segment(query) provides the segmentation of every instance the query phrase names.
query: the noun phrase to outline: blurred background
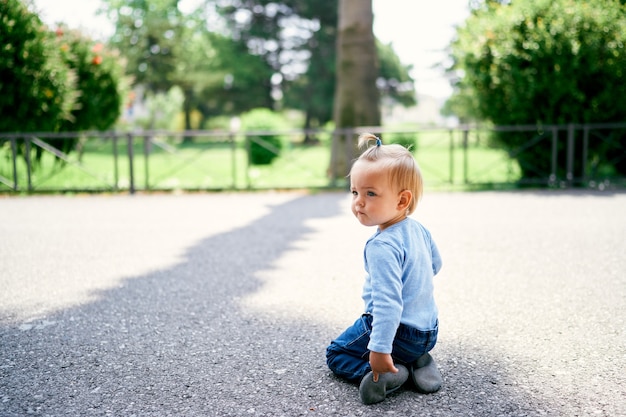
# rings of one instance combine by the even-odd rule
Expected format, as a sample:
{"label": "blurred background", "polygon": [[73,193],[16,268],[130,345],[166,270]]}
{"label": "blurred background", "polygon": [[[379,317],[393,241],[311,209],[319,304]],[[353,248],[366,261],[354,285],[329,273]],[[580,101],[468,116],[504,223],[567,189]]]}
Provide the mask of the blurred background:
{"label": "blurred background", "polygon": [[413,149],[431,187],[450,188],[582,187],[603,189],[623,186],[626,169],[626,115],[623,44],[626,37],[626,13],[622,0],[567,1],[447,0],[431,4],[394,0],[269,1],[265,0],[8,0],[0,6],[2,28],[0,119],[0,188],[2,192],[201,189],[320,188],[344,186],[349,163],[356,154],[353,143],[358,132],[368,130]]}

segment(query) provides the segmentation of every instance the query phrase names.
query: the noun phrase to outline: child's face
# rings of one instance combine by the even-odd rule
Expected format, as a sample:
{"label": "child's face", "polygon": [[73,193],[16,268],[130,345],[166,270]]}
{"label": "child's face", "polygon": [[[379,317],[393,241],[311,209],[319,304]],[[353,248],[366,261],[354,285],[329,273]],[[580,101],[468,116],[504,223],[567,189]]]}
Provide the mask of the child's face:
{"label": "child's face", "polygon": [[351,208],[360,223],[366,226],[378,226],[381,231],[406,217],[406,205],[401,193],[393,188],[389,182],[388,173],[374,162],[359,160],[353,166],[350,174],[352,198]]}

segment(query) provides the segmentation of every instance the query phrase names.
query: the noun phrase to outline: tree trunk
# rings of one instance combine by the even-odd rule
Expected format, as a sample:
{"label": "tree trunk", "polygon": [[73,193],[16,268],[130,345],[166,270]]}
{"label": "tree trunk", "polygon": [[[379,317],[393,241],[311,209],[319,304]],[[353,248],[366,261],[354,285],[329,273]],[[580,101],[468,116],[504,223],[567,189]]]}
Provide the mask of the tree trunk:
{"label": "tree trunk", "polygon": [[377,52],[373,30],[373,21],[372,0],[339,0],[339,11],[337,49],[336,82],[333,119],[337,130],[333,136],[333,144],[331,152],[331,160],[329,172],[333,183],[339,178],[344,178],[349,172],[350,164],[356,153],[356,139],[349,129],[361,126],[379,126],[381,118],[379,103],[380,98],[376,83],[376,79],[379,72]]}

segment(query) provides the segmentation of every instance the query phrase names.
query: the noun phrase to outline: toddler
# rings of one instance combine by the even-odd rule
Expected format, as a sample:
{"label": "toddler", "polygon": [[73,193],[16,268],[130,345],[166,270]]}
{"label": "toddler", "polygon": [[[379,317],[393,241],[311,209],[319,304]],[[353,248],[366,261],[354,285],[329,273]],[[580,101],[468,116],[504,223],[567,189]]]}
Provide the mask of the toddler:
{"label": "toddler", "polygon": [[352,197],[351,208],[360,223],[366,226],[377,226],[377,231],[365,244],[364,259],[366,275],[362,295],[365,305],[365,313],[332,342],[326,352],[327,364],[335,375],[359,384],[359,394],[363,403],[371,404],[383,401],[388,394],[398,389],[410,378],[418,391],[424,393],[436,392],[442,386],[442,377],[433,359],[428,352],[435,346],[438,330],[438,312],[433,293],[433,277],[440,270],[442,263],[438,249],[428,230],[417,221],[408,217],[415,209],[423,188],[420,170],[412,155],[406,148],[397,144],[383,145],[380,139],[370,133],[359,136],[359,147],[367,147],[371,140],[377,144],[366,149],[353,165],[349,174]]}

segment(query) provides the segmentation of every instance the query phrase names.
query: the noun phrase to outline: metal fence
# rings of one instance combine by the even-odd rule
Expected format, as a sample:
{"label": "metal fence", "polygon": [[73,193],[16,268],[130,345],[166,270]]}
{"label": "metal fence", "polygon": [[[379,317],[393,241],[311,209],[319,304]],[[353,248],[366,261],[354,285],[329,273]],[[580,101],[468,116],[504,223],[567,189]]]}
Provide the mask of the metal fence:
{"label": "metal fence", "polygon": [[[502,126],[493,127],[475,126],[435,127],[415,129],[386,129],[379,127],[360,129],[264,132],[160,131],[125,132],[37,133],[0,134],[0,192],[10,193],[63,192],[119,192],[191,190],[227,190],[343,188],[346,184],[345,173],[334,172],[330,167],[332,143],[342,139],[347,146],[339,147],[349,161],[357,154],[354,145],[358,133],[366,130],[381,136],[384,143],[397,142],[411,146],[421,168],[427,186],[434,188],[508,188],[524,186],[547,187],[622,188],[626,186],[626,123],[598,125]],[[274,154],[271,163],[257,165],[251,157],[255,147]],[[280,147],[270,137],[279,139]]]}

